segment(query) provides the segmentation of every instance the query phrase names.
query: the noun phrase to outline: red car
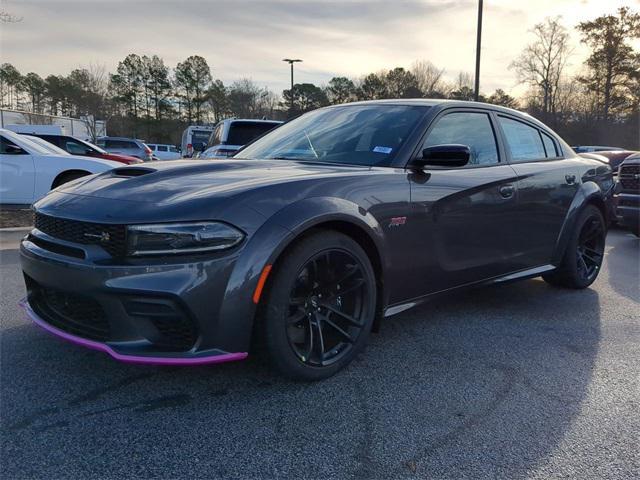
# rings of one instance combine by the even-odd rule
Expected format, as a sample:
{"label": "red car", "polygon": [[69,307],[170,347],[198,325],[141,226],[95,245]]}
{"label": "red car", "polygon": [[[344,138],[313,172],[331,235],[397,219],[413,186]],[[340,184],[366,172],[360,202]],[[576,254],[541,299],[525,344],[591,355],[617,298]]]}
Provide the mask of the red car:
{"label": "red car", "polygon": [[93,144],[75,137],[66,135],[44,134],[33,133],[32,135],[36,136],[53,144],[73,155],[93,157],[120,162],[126,164],[134,164],[143,163],[142,159],[126,155],[110,153]]}

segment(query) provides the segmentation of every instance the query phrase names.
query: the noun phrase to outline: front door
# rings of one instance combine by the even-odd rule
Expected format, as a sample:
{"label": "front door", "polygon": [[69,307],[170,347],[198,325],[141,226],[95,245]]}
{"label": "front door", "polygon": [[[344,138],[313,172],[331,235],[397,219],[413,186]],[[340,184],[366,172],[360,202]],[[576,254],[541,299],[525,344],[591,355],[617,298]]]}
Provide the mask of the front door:
{"label": "front door", "polygon": [[462,144],[470,147],[471,157],[468,166],[457,168],[431,167],[424,171],[410,175],[413,233],[415,241],[415,272],[428,272],[421,281],[417,277],[407,284],[421,284],[422,292],[413,292],[414,297],[510,273],[516,268],[513,263],[514,250],[510,240],[510,226],[517,211],[517,189],[515,172],[501,157],[493,122],[488,112],[477,110],[455,111],[441,115],[430,130],[422,147],[444,144]]}
{"label": "front door", "polygon": [[34,160],[32,155],[13,143],[7,138],[0,135],[0,204],[30,204],[34,201],[35,173]]}

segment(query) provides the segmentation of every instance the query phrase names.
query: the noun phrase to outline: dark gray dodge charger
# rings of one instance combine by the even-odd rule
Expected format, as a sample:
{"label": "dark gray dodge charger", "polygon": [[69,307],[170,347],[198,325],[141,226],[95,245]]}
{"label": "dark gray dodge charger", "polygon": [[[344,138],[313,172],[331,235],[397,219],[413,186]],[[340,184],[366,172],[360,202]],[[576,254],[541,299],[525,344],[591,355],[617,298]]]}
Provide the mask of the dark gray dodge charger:
{"label": "dark gray dodge charger", "polygon": [[314,110],[270,132],[225,161],[179,161],[119,168],[58,187],[35,205],[35,227],[21,244],[21,259],[28,294],[22,305],[35,323],[57,336],[128,362],[175,365],[212,363],[244,359],[250,350],[264,355],[282,373],[296,379],[312,380],[328,377],[347,365],[360,352],[381,321],[442,293],[453,294],[463,288],[541,276],[552,285],[584,289],[596,279],[601,266],[614,186],[611,169],[600,162],[578,157],[553,131],[526,114],[492,105],[434,100],[387,100],[340,105]]}

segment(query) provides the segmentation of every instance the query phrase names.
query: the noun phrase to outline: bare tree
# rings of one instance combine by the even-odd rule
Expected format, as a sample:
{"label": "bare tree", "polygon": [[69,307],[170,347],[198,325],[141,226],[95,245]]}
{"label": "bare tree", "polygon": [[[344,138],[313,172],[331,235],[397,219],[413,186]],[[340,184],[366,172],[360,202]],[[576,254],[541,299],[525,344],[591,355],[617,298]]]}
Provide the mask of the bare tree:
{"label": "bare tree", "polygon": [[439,94],[443,95],[446,93],[443,78],[446,69],[437,68],[431,61],[419,60],[413,63],[411,67],[410,72],[415,76],[419,90],[426,96],[433,96]]}
{"label": "bare tree", "polygon": [[569,57],[571,52],[567,30],[560,22],[560,17],[548,18],[542,23],[535,25],[532,32],[536,39],[525,48],[519,57],[511,63],[510,68],[514,69],[520,82],[525,83],[538,90],[541,100],[541,112],[545,120],[554,119],[556,111],[556,93]]}

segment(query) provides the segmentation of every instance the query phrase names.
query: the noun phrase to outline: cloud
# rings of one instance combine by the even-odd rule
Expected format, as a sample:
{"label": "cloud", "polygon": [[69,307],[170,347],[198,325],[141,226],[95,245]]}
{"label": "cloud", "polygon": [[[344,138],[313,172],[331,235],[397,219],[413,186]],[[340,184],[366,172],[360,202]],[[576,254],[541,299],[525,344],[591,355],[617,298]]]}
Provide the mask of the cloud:
{"label": "cloud", "polygon": [[[335,75],[357,77],[372,71],[410,65],[415,59],[427,59],[446,69],[453,78],[459,70],[473,72],[475,54],[476,0],[426,1],[216,1],[22,0],[3,2],[3,8],[25,18],[19,24],[4,25],[0,33],[0,56],[23,72],[35,71],[43,75],[51,73],[64,74],[81,65],[104,64],[111,72],[128,53],[157,54],[171,67],[191,54],[203,55],[212,67],[213,75],[227,83],[241,77],[248,77],[279,92],[288,86],[288,66],[280,60],[286,57],[302,58],[305,62],[296,65],[296,81],[323,84]],[[511,92],[517,84],[508,65],[530,39],[527,30],[548,15],[563,15],[568,26],[630,2],[623,0],[539,0],[535,3],[494,0],[485,3],[481,82],[483,90],[488,92],[499,87]]]}

